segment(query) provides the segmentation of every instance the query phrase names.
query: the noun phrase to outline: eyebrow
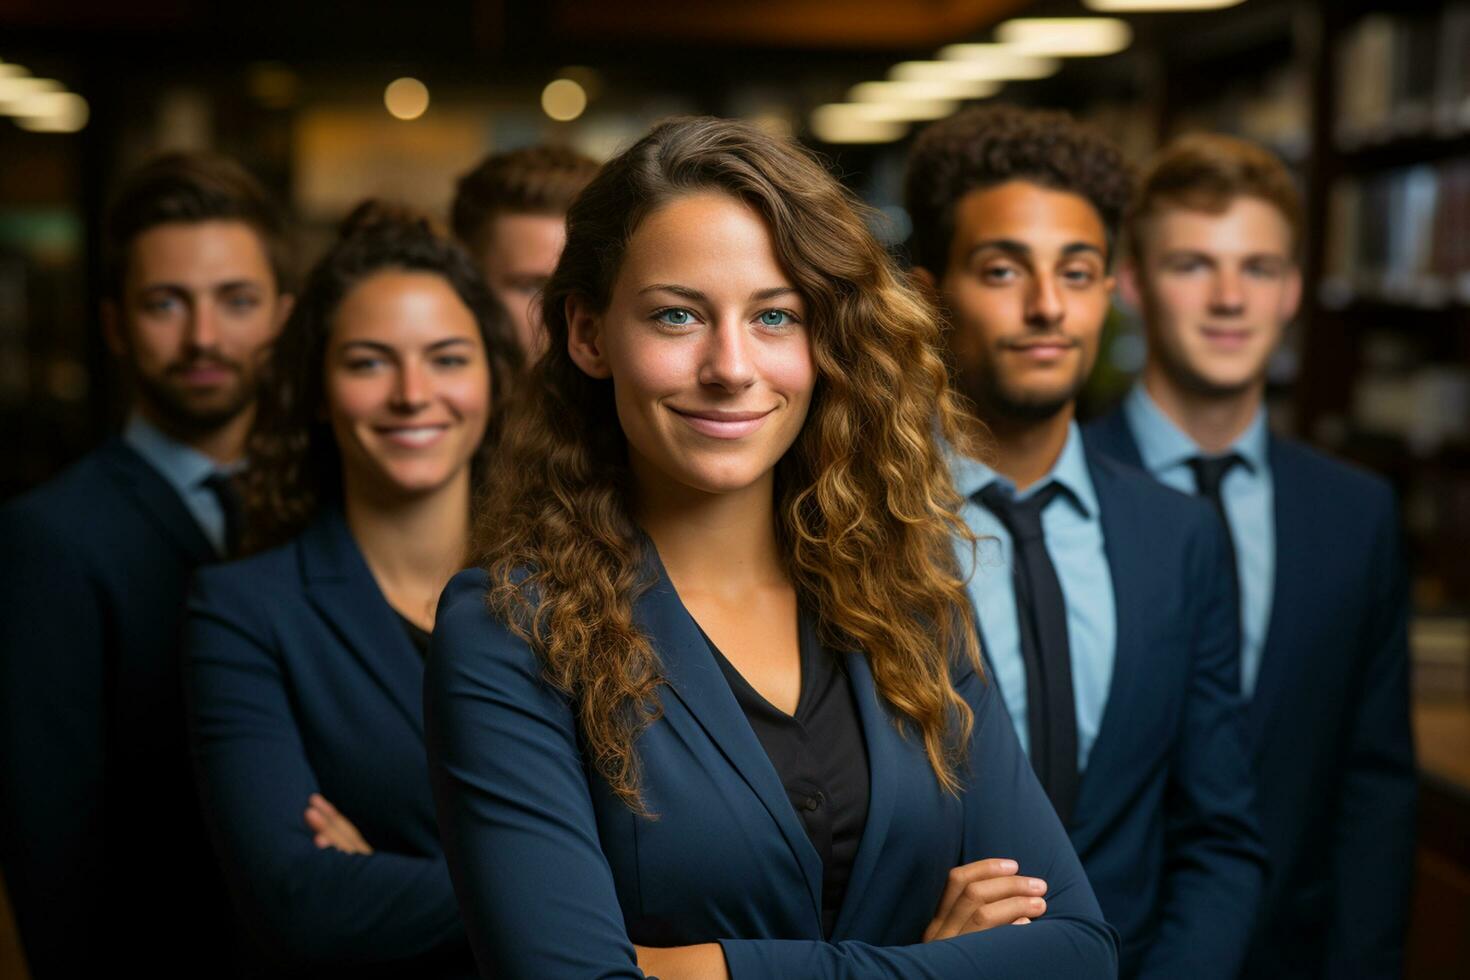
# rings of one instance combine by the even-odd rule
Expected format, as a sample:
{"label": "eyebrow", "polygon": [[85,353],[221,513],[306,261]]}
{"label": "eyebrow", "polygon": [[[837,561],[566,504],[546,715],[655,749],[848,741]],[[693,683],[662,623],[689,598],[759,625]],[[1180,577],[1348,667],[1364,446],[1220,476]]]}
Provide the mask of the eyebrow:
{"label": "eyebrow", "polygon": [[[1207,250],[1182,248],[1166,251],[1163,257],[1166,261],[1186,258],[1200,260],[1212,263],[1218,262],[1217,254]],[[1279,253],[1269,252],[1250,252],[1238,257],[1244,261],[1266,261],[1285,264],[1289,264],[1291,259]]]}
{"label": "eyebrow", "polygon": [[[397,352],[397,348],[389,344],[372,340],[350,340],[343,343],[340,349],[344,351],[356,347],[362,347],[381,352],[393,354]],[[426,346],[425,350],[432,351],[463,344],[468,345],[472,344],[472,339],[464,337],[451,337],[436,341]]]}
{"label": "eyebrow", "polygon": [[[248,279],[233,279],[215,283],[211,283],[204,287],[206,291],[216,291],[233,289],[245,287],[256,288],[264,288],[264,280]],[[145,283],[139,287],[139,292],[149,292],[164,291],[187,294],[196,291],[187,284],[163,281],[159,282]]]}
{"label": "eyebrow", "polygon": [[[990,249],[1001,251],[1016,257],[1029,260],[1033,254],[1033,249],[1027,244],[1016,239],[999,238],[979,241],[970,248],[968,258],[973,259],[978,253]],[[1061,249],[1063,257],[1069,257],[1079,254],[1090,253],[1106,261],[1106,255],[1100,247],[1088,242],[1071,242]]]}
{"label": "eyebrow", "polygon": [[[698,302],[708,302],[708,296],[700,291],[687,287],[675,284],[656,283],[639,290],[640,295],[651,292],[662,291],[671,293]],[[776,286],[754,291],[749,298],[754,301],[763,301],[786,295],[798,295],[797,291],[794,287],[786,286]]]}

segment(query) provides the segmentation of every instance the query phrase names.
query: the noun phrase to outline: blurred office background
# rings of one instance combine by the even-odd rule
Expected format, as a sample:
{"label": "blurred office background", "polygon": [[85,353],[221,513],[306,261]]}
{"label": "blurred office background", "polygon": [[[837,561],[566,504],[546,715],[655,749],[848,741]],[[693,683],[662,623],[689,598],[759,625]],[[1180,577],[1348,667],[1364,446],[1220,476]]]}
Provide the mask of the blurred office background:
{"label": "blurred office background", "polygon": [[[745,117],[814,145],[853,189],[879,209],[875,230],[898,251],[909,227],[898,198],[908,137],[925,120],[984,97],[1065,108],[1103,125],[1140,162],[1167,137],[1193,129],[1218,129],[1265,141],[1293,165],[1308,201],[1307,302],[1271,370],[1271,407],[1277,426],[1387,476],[1399,491],[1414,566],[1416,727],[1424,782],[1410,975],[1470,976],[1470,134],[1470,0],[698,0],[436,0],[432,2],[269,0],[236,4],[190,0],[0,0],[0,429],[0,500],[47,477],[117,426],[121,396],[96,321],[100,215],[117,177],[158,150],[208,148],[237,156],[284,198],[296,218],[304,268],[354,201],[374,193],[444,212],[456,177],[487,152],[542,141],[565,142],[604,158],[664,115],[693,112]],[[1129,310],[1116,311],[1086,404],[1095,412],[1119,396],[1142,361],[1142,340]],[[1016,28],[1006,20],[1108,15],[1122,20],[1101,29]],[[0,908],[0,976],[22,976],[15,942]],[[1204,10],[1115,12],[1152,6]]]}

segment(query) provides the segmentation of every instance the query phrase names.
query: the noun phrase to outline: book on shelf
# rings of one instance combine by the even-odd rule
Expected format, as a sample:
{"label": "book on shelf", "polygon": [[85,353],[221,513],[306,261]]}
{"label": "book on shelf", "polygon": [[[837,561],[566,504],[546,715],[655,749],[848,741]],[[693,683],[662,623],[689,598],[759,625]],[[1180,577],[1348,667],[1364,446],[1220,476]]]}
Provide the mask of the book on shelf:
{"label": "book on shelf", "polygon": [[1375,13],[1360,18],[1344,34],[1335,48],[1337,109],[1336,138],[1339,146],[1349,150],[1402,138],[1456,136],[1470,131],[1470,18],[1470,0],[1456,0],[1431,13]]}
{"label": "book on shelf", "polygon": [[1324,305],[1337,309],[1359,299],[1434,309],[1454,304],[1470,304],[1470,179],[1470,157],[1339,179],[1329,192],[1324,273],[1319,296]]}

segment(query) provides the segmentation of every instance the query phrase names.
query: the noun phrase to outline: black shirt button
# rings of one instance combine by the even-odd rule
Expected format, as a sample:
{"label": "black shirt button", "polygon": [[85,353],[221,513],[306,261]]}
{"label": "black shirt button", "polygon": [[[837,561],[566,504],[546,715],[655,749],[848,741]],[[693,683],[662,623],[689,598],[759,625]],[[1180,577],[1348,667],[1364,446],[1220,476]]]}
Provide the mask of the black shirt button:
{"label": "black shirt button", "polygon": [[806,798],[803,802],[802,806],[805,811],[811,812],[819,809],[824,801],[824,796],[819,792]]}

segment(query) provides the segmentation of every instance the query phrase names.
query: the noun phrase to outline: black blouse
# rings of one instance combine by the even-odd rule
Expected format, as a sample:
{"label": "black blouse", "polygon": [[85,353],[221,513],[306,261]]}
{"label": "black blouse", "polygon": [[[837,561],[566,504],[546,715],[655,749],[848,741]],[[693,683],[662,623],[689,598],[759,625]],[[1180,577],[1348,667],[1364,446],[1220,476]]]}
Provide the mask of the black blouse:
{"label": "black blouse", "polygon": [[402,624],[409,639],[422,659],[427,657],[431,640],[431,633],[424,630],[417,624],[394,609],[395,614]]}
{"label": "black blouse", "polygon": [[821,859],[823,870],[822,921],[824,938],[830,938],[843,901],[867,815],[869,796],[869,769],[865,742],[850,681],[838,654],[821,647],[812,617],[802,610],[798,619],[801,678],[801,691],[795,715],[787,715],[760,695],[705,635],[705,639],[757,737],[769,757],[808,836]]}

